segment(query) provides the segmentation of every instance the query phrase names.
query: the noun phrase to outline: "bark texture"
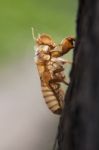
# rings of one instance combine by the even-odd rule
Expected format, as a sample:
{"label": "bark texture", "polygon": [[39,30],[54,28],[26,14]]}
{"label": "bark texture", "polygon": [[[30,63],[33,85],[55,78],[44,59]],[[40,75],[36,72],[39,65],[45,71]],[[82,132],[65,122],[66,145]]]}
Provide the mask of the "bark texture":
{"label": "bark texture", "polygon": [[78,12],[77,21],[77,37],[76,46],[74,52],[74,63],[70,74],[71,82],[66,95],[65,100],[65,107],[62,114],[60,121],[58,137],[58,146],[57,150],[99,150],[99,0],[79,0]]}

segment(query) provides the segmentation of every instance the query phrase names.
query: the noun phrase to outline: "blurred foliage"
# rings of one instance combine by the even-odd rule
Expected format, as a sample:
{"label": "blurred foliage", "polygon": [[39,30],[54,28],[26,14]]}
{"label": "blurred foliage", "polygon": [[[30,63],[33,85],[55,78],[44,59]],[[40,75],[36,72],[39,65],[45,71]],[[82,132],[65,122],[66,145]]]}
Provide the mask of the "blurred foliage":
{"label": "blurred foliage", "polygon": [[2,63],[12,61],[17,59],[22,58],[27,51],[33,51],[33,41],[31,31],[31,27],[34,27],[36,34],[44,32],[50,34],[58,43],[63,38],[66,36],[71,35],[75,35],[76,12],[77,5],[77,1],[69,0],[57,1],[59,0],[48,0],[50,1],[42,0],[0,0],[0,26],[1,24],[0,31],[0,63]]}

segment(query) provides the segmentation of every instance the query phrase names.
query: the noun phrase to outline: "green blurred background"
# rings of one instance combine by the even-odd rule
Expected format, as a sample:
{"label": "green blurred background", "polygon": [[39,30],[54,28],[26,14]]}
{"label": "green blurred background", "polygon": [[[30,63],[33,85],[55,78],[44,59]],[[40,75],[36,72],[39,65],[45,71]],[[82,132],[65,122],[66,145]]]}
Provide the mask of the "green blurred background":
{"label": "green blurred background", "polygon": [[[59,117],[53,114],[47,107],[44,101],[41,91],[40,81],[36,66],[33,60],[34,54],[33,46],[34,46],[31,27],[34,27],[36,37],[40,33],[44,32],[50,34],[57,43],[58,43],[65,37],[69,35],[75,35],[75,31],[77,7],[77,1],[73,0],[19,0],[0,0],[0,62],[0,150],[52,150],[56,135]],[[68,77],[67,73],[69,73],[70,67],[72,65],[66,65],[66,77]],[[72,59],[72,51],[68,55],[64,56],[68,59]]]}
{"label": "green blurred background", "polygon": [[0,0],[0,51],[0,64],[6,64],[11,63],[18,60],[18,61],[28,53],[32,51],[33,51],[33,41],[31,31],[31,27],[34,27],[36,35],[43,32],[52,35],[56,42],[60,42],[65,36],[71,35],[75,35],[76,13],[77,5],[77,1],[69,0],[59,1],[61,0],[48,0],[50,1],[44,0]]}

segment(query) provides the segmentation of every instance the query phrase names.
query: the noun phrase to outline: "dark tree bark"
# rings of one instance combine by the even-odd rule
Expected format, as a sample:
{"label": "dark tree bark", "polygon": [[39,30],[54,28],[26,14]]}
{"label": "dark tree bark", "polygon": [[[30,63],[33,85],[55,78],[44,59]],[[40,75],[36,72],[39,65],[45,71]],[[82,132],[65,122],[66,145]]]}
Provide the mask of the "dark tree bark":
{"label": "dark tree bark", "polygon": [[65,100],[65,105],[60,121],[58,139],[58,150],[99,150],[99,0],[79,0],[79,6],[77,20],[77,37],[76,46],[74,52],[74,63],[72,67],[71,74],[70,73],[71,82],[66,95]]}

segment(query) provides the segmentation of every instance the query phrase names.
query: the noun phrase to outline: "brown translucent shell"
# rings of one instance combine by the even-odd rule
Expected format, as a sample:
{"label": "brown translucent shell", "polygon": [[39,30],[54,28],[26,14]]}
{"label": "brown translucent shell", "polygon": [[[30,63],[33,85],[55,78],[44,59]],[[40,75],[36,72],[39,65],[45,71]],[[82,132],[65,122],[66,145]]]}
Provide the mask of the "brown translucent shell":
{"label": "brown translucent shell", "polygon": [[55,43],[54,42],[50,36],[46,34],[42,34],[36,39],[36,43],[39,45],[47,45],[51,47],[52,48],[56,47],[55,46]]}

